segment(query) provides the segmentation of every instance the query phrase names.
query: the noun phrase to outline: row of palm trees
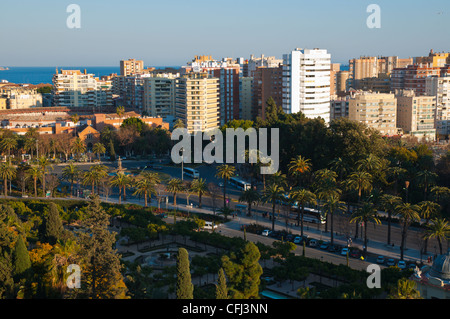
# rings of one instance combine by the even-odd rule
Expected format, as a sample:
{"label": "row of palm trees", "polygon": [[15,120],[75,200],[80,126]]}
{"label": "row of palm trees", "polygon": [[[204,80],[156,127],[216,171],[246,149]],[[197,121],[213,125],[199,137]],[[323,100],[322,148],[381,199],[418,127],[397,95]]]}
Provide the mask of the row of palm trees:
{"label": "row of palm trees", "polygon": [[[396,194],[384,193],[378,189],[374,189],[375,184],[388,184],[385,176],[380,168],[381,160],[372,154],[356,163],[354,171],[344,172],[343,160],[339,158],[330,163],[330,169],[323,169],[313,172],[310,161],[300,156],[291,159],[289,167],[289,177],[279,172],[270,177],[269,185],[265,187],[261,194],[254,188],[243,191],[239,200],[248,204],[248,214],[251,215],[251,207],[259,202],[272,204],[272,230],[274,230],[276,203],[283,203],[291,206],[297,204],[297,224],[300,228],[303,237],[303,217],[306,206],[320,206],[322,214],[326,217],[325,232],[330,225],[330,239],[332,245],[334,240],[333,218],[336,213],[348,213],[350,223],[355,223],[355,236],[358,237],[359,224],[364,224],[364,254],[367,254],[367,223],[381,224],[380,210],[385,211],[387,215],[388,230],[387,235],[387,244],[391,245],[391,223],[394,216],[400,220],[401,230],[401,260],[404,255],[408,230],[412,223],[422,221],[425,229],[423,233],[424,244],[423,253],[427,254],[427,243],[429,239],[436,238],[442,255],[442,243],[450,237],[450,226],[448,222],[440,213],[441,207],[440,203],[443,197],[450,196],[450,189],[439,186],[431,186],[436,174],[426,170],[417,173],[416,180],[424,187],[424,200],[416,204],[409,203],[407,194],[404,199]],[[227,165],[218,166],[216,177],[223,178],[224,204],[225,208],[226,188],[227,181],[235,174],[234,167]],[[350,212],[350,202],[343,202],[344,191],[346,196],[356,191],[357,197],[356,209]],[[403,168],[393,167],[389,170],[393,176],[405,173]],[[310,187],[305,187],[305,180]],[[433,200],[429,200],[431,194]]]}

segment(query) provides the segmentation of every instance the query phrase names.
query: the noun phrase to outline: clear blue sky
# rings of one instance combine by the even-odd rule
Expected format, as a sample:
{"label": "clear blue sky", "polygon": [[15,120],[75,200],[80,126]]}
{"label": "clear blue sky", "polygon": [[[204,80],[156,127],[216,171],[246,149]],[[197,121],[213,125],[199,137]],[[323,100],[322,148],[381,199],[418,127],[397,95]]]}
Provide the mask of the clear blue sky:
{"label": "clear blue sky", "polygon": [[[134,58],[143,59],[146,66],[183,65],[195,55],[211,55],[215,58],[257,55],[274,55],[279,57],[297,47],[327,49],[332,55],[333,62],[347,63],[350,58],[362,55],[396,55],[403,57],[426,55],[432,47],[435,51],[450,51],[450,1],[444,0],[271,0],[117,0],[2,0],[0,8],[0,66],[65,66],[72,65],[95,66],[116,66],[121,59]],[[81,7],[81,29],[69,29],[66,25],[67,16],[66,7],[73,2]],[[369,13],[365,10],[370,3],[377,3],[381,8],[381,29],[367,29],[366,22]]]}

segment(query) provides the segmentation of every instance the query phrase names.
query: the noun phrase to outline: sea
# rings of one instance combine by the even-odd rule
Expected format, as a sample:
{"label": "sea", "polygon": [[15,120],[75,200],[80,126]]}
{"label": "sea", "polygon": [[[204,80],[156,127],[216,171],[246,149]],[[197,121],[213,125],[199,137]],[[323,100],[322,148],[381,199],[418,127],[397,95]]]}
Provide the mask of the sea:
{"label": "sea", "polygon": [[[56,67],[8,67],[10,70],[0,70],[0,83],[4,80],[10,83],[21,84],[31,84],[35,85],[40,84],[52,84],[52,78],[56,71]],[[63,69],[70,70],[72,69],[84,71],[86,69],[87,73],[93,74],[98,77],[109,75],[115,73],[120,74],[120,66],[93,66],[89,67],[81,66],[64,66],[62,67],[58,67],[59,70]],[[341,65],[341,70],[348,70],[348,65]],[[161,69],[166,68],[165,66],[156,67],[154,68]],[[179,68],[179,66],[166,66],[168,67],[173,68]]]}
{"label": "sea", "polygon": [[[56,67],[8,67],[10,70],[0,70],[0,84],[4,79],[10,83],[21,84],[31,84],[35,85],[40,84],[52,84],[52,78],[56,71]],[[120,74],[120,66],[93,66],[89,67],[81,66],[59,66],[57,70],[80,70],[84,72],[85,68],[88,74],[93,74],[98,77],[109,75],[115,73]],[[164,66],[154,68],[163,69],[166,67]],[[172,67],[177,68],[179,67],[169,66]]]}

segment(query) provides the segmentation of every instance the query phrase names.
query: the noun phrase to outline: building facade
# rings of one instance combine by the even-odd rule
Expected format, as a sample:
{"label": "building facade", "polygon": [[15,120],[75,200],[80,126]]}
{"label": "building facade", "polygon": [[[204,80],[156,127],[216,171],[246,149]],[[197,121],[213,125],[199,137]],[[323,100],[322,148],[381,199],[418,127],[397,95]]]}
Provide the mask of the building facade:
{"label": "building facade", "polygon": [[283,56],[282,105],[283,110],[288,114],[302,112],[306,117],[313,118],[321,117],[327,124],[330,120],[330,79],[331,55],[325,50],[315,49],[311,50],[307,49],[297,49]]}
{"label": "building facade", "polygon": [[253,96],[252,119],[256,119],[258,117],[264,120],[266,119],[265,113],[266,103],[269,98],[272,97],[277,106],[281,106],[283,102],[282,96],[283,80],[283,69],[281,65],[277,67],[258,67],[253,73]]}
{"label": "building facade", "polygon": [[219,79],[212,76],[206,72],[196,72],[184,75],[177,79],[176,88],[175,115],[177,119],[181,119],[184,124],[186,129],[191,133],[208,131],[219,127],[220,123],[219,98],[220,96]]}
{"label": "building facade", "polygon": [[360,122],[365,124],[369,127],[377,130],[384,136],[392,136],[400,134],[397,128],[397,102],[394,94],[374,93],[363,91],[357,91],[349,100],[349,119],[351,120]]}
{"label": "building facade", "polygon": [[143,109],[149,116],[156,117],[161,117],[165,119],[171,118],[175,116],[175,92],[176,80],[179,74],[165,73],[167,74],[155,74],[144,79],[144,85],[143,83],[144,92]]}
{"label": "building facade", "polygon": [[436,100],[435,123],[435,127],[437,132],[440,136],[445,137],[450,135],[450,76],[446,76],[444,77],[429,77],[425,79],[425,88],[426,94],[430,96],[434,96]]}
{"label": "building facade", "polygon": [[121,60],[120,63],[120,75],[123,76],[127,76],[141,73],[144,69],[144,62],[141,60],[131,59],[127,59],[129,60]]}

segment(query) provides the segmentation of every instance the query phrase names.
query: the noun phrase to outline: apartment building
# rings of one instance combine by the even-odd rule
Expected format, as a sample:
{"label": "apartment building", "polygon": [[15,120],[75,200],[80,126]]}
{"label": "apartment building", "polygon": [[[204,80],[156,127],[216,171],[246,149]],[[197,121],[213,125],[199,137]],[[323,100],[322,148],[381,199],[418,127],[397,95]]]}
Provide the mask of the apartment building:
{"label": "apartment building", "polygon": [[131,59],[127,59],[129,60],[121,60],[120,63],[120,75],[123,76],[127,76],[141,73],[144,69],[144,62],[141,60]]}
{"label": "apartment building", "polygon": [[219,87],[220,91],[219,98],[219,104],[220,126],[234,119],[239,119],[240,115],[239,109],[240,105],[239,99],[240,69],[240,65],[236,63],[230,58],[225,58],[221,61],[212,59],[211,56],[196,56],[188,65],[182,67],[182,74],[206,72],[213,77],[219,79]]}
{"label": "apartment building", "polygon": [[413,90],[400,90],[402,91],[397,91],[395,95],[397,100],[397,127],[402,129],[405,134],[416,137],[420,140],[435,141],[436,139],[435,119],[436,107],[436,96],[417,96]]}
{"label": "apartment building", "polygon": [[[5,109],[23,109],[43,106],[43,98],[41,94],[37,92],[36,87],[32,86],[31,87],[22,85],[15,84],[11,84],[0,87],[0,98],[5,98]],[[0,104],[0,109],[2,109],[1,106]]]}
{"label": "apartment building", "polygon": [[258,117],[262,119],[266,119],[265,112],[266,106],[266,102],[271,96],[278,107],[281,106],[283,101],[282,97],[283,79],[283,69],[281,65],[275,67],[257,67],[255,71],[252,72],[253,76],[253,92],[252,119],[256,119]]}
{"label": "apartment building", "polygon": [[255,71],[260,67],[273,68],[277,68],[283,63],[283,59],[278,59],[274,56],[266,56],[262,54],[260,57],[256,57],[253,55],[251,55],[249,60],[248,61],[248,76],[254,76],[253,73]]}
{"label": "apartment building", "polygon": [[375,93],[364,91],[357,91],[349,100],[349,107],[348,112],[350,120],[357,121],[365,124],[369,127],[378,130],[383,136],[391,136],[398,135],[399,132],[397,128],[397,102],[394,94],[379,93]]}
{"label": "apartment building", "polygon": [[112,85],[111,81],[101,81],[92,74],[88,74],[85,69],[83,73],[79,70],[61,70],[61,73],[57,70],[53,77],[53,105],[55,106],[83,108],[96,110],[97,111],[112,107]]}
{"label": "apartment building", "polygon": [[247,120],[251,120],[253,119],[252,115],[252,111],[253,89],[253,78],[251,77],[240,77],[240,85],[239,89],[240,99],[239,97],[240,103],[240,119]]}
{"label": "apartment building", "polygon": [[347,96],[339,97],[334,97],[331,101],[331,108],[330,117],[331,121],[342,117],[346,118],[350,115],[348,115],[349,109],[349,103],[350,95],[345,95]]}
{"label": "apartment building", "polygon": [[145,78],[143,86],[144,92],[143,109],[149,116],[156,117],[161,117],[164,119],[174,118],[175,114],[175,93],[176,79],[181,75],[170,73],[162,73],[160,74],[154,74],[151,76]]}
{"label": "apartment building", "polygon": [[400,68],[394,69],[392,73],[391,89],[394,93],[397,90],[414,90],[416,95],[426,95],[426,79],[429,77],[439,77],[446,76],[449,72],[450,68],[448,66],[440,67],[435,67],[430,64],[412,64],[414,65],[409,65],[405,68]]}
{"label": "apartment building", "polygon": [[306,117],[313,118],[321,117],[327,124],[330,120],[330,78],[331,56],[326,50],[316,49],[302,49],[298,48],[283,56],[283,64],[282,68],[283,72],[282,87],[282,108],[287,114],[302,112]]}
{"label": "apartment building", "polygon": [[429,56],[417,57],[413,61],[417,64],[426,64],[432,67],[438,68],[439,67],[444,67],[445,65],[450,63],[450,53],[442,52],[438,53],[433,50],[430,50]]}
{"label": "apartment building", "polygon": [[177,79],[176,84],[175,115],[177,119],[181,119],[190,133],[207,131],[213,129],[218,128],[220,124],[220,112],[219,108],[220,88],[219,79],[211,76],[208,72],[193,72],[184,75]]}
{"label": "apartment building", "polygon": [[450,135],[450,76],[438,77],[432,77],[426,78],[425,82],[426,90],[426,94],[430,96],[434,96],[436,100],[435,125],[438,134],[443,137]]}

